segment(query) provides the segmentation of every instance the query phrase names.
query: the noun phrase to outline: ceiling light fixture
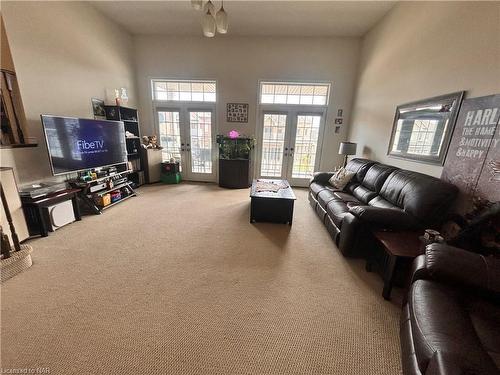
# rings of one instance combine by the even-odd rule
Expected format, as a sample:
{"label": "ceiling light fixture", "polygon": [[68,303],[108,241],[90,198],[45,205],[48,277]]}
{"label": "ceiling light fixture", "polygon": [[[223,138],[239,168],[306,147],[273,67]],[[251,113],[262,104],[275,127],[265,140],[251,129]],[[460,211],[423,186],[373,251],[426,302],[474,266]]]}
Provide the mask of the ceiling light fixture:
{"label": "ceiling light fixture", "polygon": [[204,10],[204,14],[201,21],[203,35],[210,38],[215,36],[216,32],[222,34],[226,34],[228,31],[228,15],[224,8],[223,1],[221,1],[221,7],[217,12],[214,5],[211,0],[210,0],[205,4],[203,5],[204,1],[191,0],[191,4],[193,8],[197,10],[202,9]]}
{"label": "ceiling light fixture", "polygon": [[209,0],[205,6],[205,10],[209,12],[213,16],[215,16],[215,7],[211,1],[212,0]]}
{"label": "ceiling light fixture", "polygon": [[203,16],[202,21],[202,28],[204,36],[209,37],[214,37],[216,32],[216,25],[215,20],[213,16],[210,12],[211,11],[207,9],[207,13]]}
{"label": "ceiling light fixture", "polygon": [[220,9],[216,14],[216,23],[217,31],[222,34],[226,34],[228,30],[228,18],[227,14],[224,9],[223,5],[223,1]]}

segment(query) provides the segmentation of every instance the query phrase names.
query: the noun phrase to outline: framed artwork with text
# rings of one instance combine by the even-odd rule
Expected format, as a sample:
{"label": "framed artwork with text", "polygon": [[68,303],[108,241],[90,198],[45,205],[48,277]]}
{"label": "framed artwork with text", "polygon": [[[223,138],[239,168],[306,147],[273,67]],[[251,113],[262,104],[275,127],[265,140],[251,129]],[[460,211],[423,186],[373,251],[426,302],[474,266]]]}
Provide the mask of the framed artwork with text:
{"label": "framed artwork with text", "polygon": [[249,104],[245,103],[227,103],[227,117],[226,115],[227,122],[246,123],[248,122],[248,116]]}
{"label": "framed artwork with text", "polygon": [[444,167],[442,173],[442,179],[452,183],[458,187],[461,192],[468,196],[481,198],[493,202],[500,201],[500,94],[467,99],[463,102]]}

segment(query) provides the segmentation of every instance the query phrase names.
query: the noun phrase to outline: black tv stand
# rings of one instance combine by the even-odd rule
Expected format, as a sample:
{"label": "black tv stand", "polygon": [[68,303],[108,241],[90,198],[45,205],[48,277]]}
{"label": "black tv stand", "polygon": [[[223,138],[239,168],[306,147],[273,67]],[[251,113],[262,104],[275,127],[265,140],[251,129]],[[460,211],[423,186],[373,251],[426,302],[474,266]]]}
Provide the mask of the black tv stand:
{"label": "black tv stand", "polygon": [[[68,181],[71,187],[80,189],[78,195],[78,199],[84,204],[81,206],[87,208],[92,214],[100,214],[105,210],[132,197],[137,195],[131,185],[133,183],[128,180],[128,175],[132,172],[128,170],[118,172],[105,176],[87,181],[84,181],[80,179]],[[119,191],[122,197],[107,204],[101,203],[104,200],[103,196],[112,194]],[[114,181],[118,181],[115,186]]]}

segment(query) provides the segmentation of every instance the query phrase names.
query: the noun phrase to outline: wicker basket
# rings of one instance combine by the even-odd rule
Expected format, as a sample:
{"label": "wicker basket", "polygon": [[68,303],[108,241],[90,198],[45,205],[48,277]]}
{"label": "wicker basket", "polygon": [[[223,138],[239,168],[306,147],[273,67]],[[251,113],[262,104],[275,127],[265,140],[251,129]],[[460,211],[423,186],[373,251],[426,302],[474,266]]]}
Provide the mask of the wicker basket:
{"label": "wicker basket", "polygon": [[32,261],[31,255],[32,251],[32,247],[29,245],[21,245],[21,250],[16,252],[12,252],[10,257],[6,259],[2,259],[0,262],[0,268],[1,282],[4,282],[19,273],[32,266]]}

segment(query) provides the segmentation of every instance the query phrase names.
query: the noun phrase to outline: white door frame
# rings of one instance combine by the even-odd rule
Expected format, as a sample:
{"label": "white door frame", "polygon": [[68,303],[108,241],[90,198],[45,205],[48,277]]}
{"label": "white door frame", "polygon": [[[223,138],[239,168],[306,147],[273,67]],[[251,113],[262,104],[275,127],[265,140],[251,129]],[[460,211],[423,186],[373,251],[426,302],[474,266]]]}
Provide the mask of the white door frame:
{"label": "white door frame", "polygon": [[[186,142],[186,153],[188,156],[187,160],[189,164],[187,170],[187,180],[193,181],[216,182],[217,180],[216,166],[217,162],[217,154],[218,148],[216,144],[215,114],[215,110],[210,107],[206,106],[201,107],[188,105],[185,110],[186,128],[186,137],[185,141],[189,141],[189,143]],[[190,124],[190,112],[211,112],[211,151],[212,173],[197,173],[191,171],[192,153],[191,155]]]}
{"label": "white door frame", "polygon": [[289,153],[286,173],[287,179],[291,185],[295,186],[304,187],[308,187],[310,178],[292,178],[292,172],[296,145],[297,121],[299,116],[321,116],[320,124],[318,134],[316,154],[315,156],[314,171],[318,170],[320,165],[321,153],[322,148],[321,148],[325,125],[326,111],[314,111],[308,110],[306,111],[298,110],[292,112],[290,132],[289,145],[294,148],[292,155],[290,155],[291,148],[289,149]]}
{"label": "white door frame", "polygon": [[190,150],[186,150],[187,146],[181,151],[181,159],[183,170],[182,174],[184,179],[190,181],[216,182],[218,174],[217,161],[217,152],[216,135],[217,131],[216,122],[216,103],[199,102],[163,101],[155,101],[153,104],[153,114],[156,132],[159,134],[159,123],[158,112],[165,111],[179,111],[179,119],[181,139],[181,143],[187,144],[187,141],[190,137],[190,120],[189,113],[198,111],[211,112],[212,127],[211,132],[211,146],[212,174],[195,173],[191,172],[191,155]]}
{"label": "white door frame", "polygon": [[[297,115],[318,115],[322,116],[318,138],[315,162],[315,172],[319,167],[321,162],[323,141],[327,114],[327,106],[276,104],[268,105],[260,104],[257,116],[257,129],[256,164],[255,173],[258,178],[266,176],[261,176],[262,147],[264,114],[271,113],[287,114],[287,122],[285,136],[285,147],[289,147],[295,139]],[[292,186],[307,186],[310,179],[291,179],[291,173],[293,160],[288,160],[291,157],[287,156],[288,159],[283,161],[282,178],[287,179],[287,176],[290,176],[288,180]]]}

